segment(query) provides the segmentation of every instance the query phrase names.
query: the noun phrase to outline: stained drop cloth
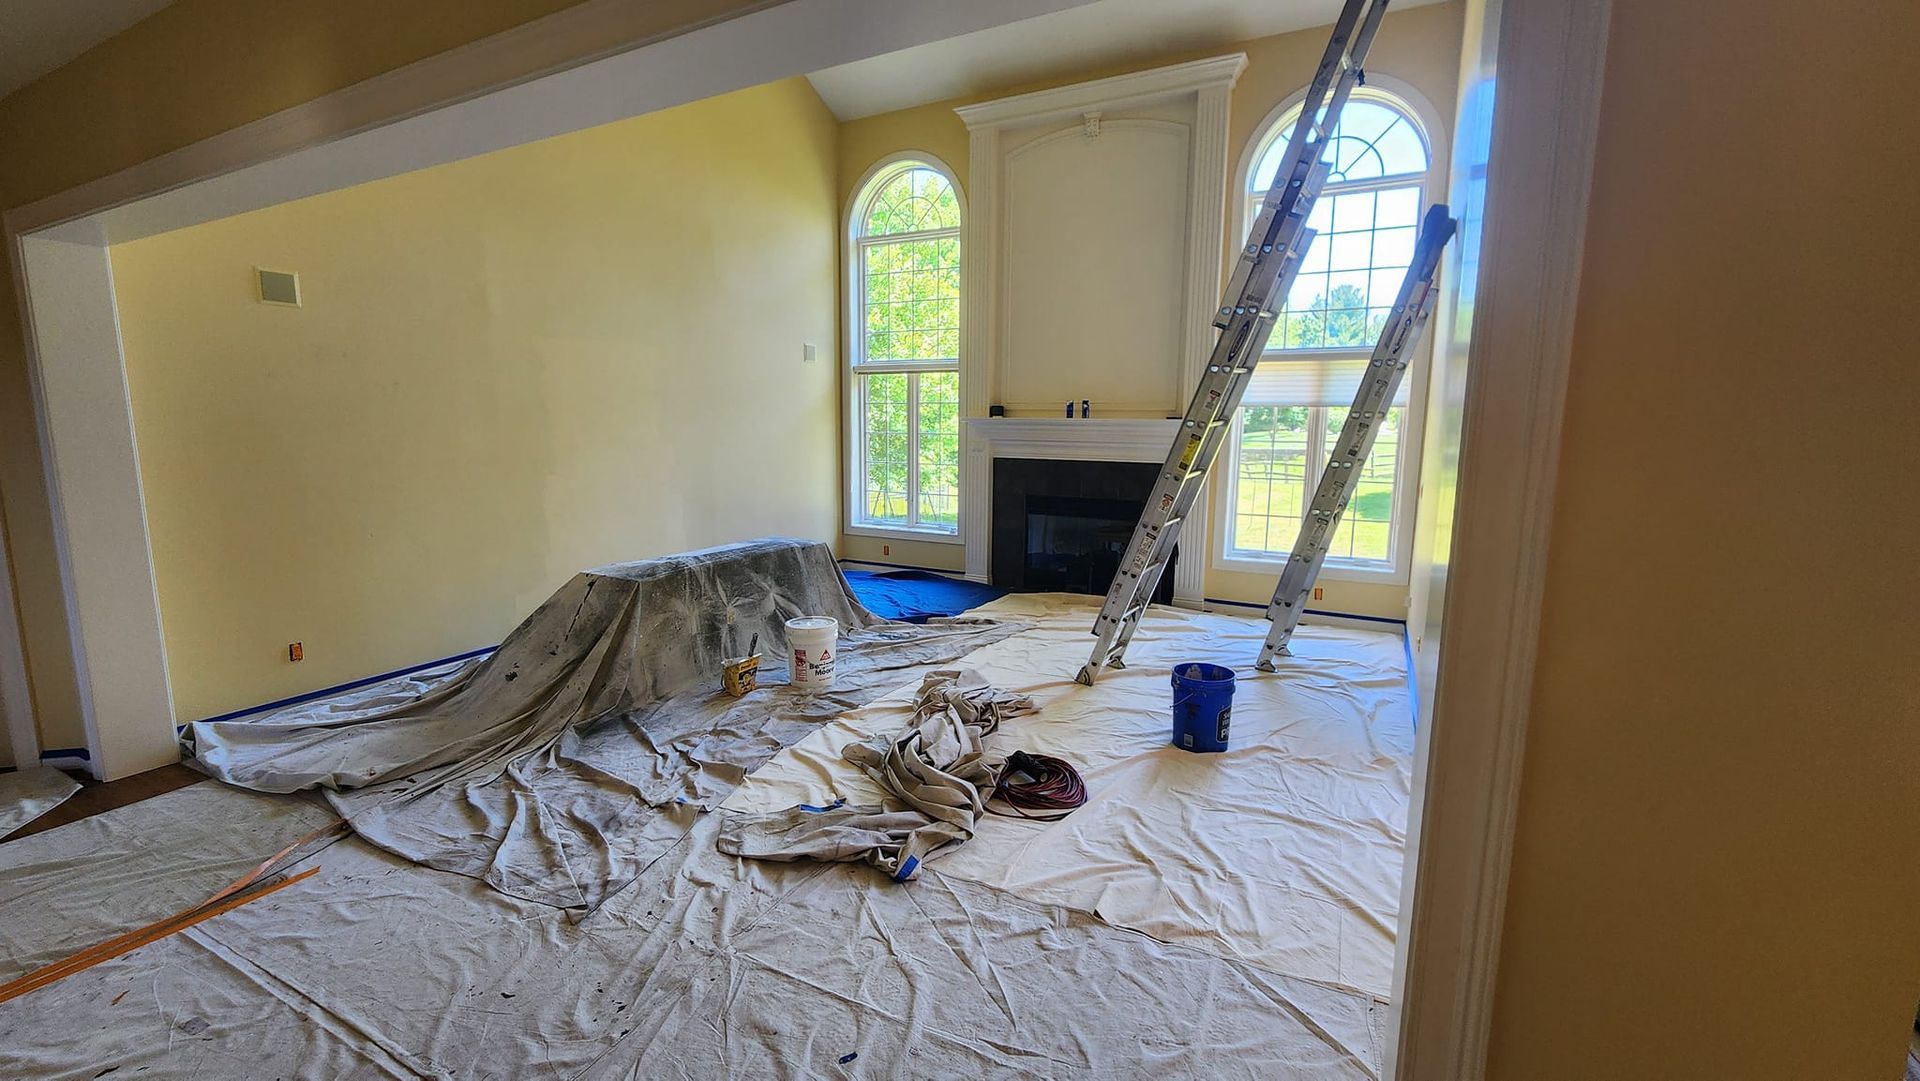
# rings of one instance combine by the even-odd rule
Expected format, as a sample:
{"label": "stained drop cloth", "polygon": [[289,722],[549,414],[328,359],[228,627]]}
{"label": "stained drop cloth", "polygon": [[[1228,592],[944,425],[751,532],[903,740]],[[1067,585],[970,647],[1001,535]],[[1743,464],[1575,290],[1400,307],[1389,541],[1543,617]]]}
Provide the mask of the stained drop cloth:
{"label": "stained drop cloth", "polygon": [[[585,571],[554,593],[489,656],[432,679],[411,679],[250,719],[192,724],[184,737],[198,765],[220,780],[265,793],[319,789],[361,837],[399,856],[481,880],[519,898],[590,910],[680,840],[702,810],[718,804],[754,767],[840,712],[1022,628],[1017,622],[974,620],[911,625],[878,621],[854,599],[825,544],[772,539]],[[832,616],[844,627],[833,691],[804,695],[784,685],[785,620],[800,615]],[[727,698],[718,686],[722,661],[744,652],[756,634],[773,661],[762,668],[762,689],[742,699]]]}
{"label": "stained drop cloth", "polygon": [[0,837],[4,837],[59,805],[80,788],[76,781],[58,770],[48,767],[32,767],[0,774]]}
{"label": "stained drop cloth", "polygon": [[[931,871],[912,883],[878,887],[868,867],[740,860],[715,851],[716,818],[704,817],[690,836],[585,919],[412,863],[350,837],[294,866],[319,873],[286,889],[0,1006],[0,1077],[136,1077],[143,1081],[284,1078],[636,1079],[781,1077],[890,1078],[1378,1078],[1387,1007],[1370,998],[1114,928],[1088,916]],[[0,846],[0,877],[47,881],[54,868],[80,864],[101,836],[117,837],[116,860],[141,852],[185,860],[219,832],[180,824],[246,821],[299,797],[262,796],[204,784],[85,822]],[[120,904],[127,882],[77,876],[61,882],[71,910]],[[18,953],[34,929],[0,920],[0,949]]]}
{"label": "stained drop cloth", "polygon": [[[1091,689],[1071,680],[1089,651],[1096,599],[1049,594],[1008,596],[974,613],[1033,623],[1032,629],[971,654],[964,662],[996,686],[1032,695],[1039,709],[1004,723],[987,744],[1003,753],[1018,749],[1063,757],[1081,769],[1090,802],[1059,823],[988,816],[968,843],[935,853],[930,864],[944,875],[995,887],[1036,903],[1063,906],[1171,942],[1191,945],[1292,975],[1386,997],[1391,984],[1414,735],[1402,640],[1399,634],[1304,625],[1276,674],[1252,669],[1268,624],[1261,619],[1152,607],[1129,650],[1126,669],[1107,671]],[[728,812],[764,814],[800,805],[883,803],[880,787],[842,757],[847,747],[899,729],[913,711],[905,690],[849,713],[769,760],[721,806]],[[1221,755],[1198,755],[1171,747],[1171,668],[1190,659],[1230,665],[1237,673],[1230,749]]]}
{"label": "stained drop cloth", "polygon": [[[1397,636],[1304,626],[1280,674],[1252,674],[1264,621],[1153,608],[1122,670],[1085,689],[1070,680],[1090,646],[1091,603],[1061,596],[1007,597],[970,622],[911,635],[864,615],[817,552],[752,546],[744,568],[710,568],[704,552],[671,567],[613,568],[577,578],[490,659],[268,718],[264,730],[196,725],[203,766],[255,786],[317,791],[266,795],[209,782],[0,846],[0,961],[17,973],[194,903],[343,808],[364,832],[302,858],[314,877],[0,1006],[0,1077],[722,1078],[736,1077],[1379,1078],[1410,773],[1412,724]],[[911,882],[887,882],[866,866],[736,859],[717,846],[733,815],[882,800],[883,792],[844,752],[906,728],[923,675],[961,656],[986,682],[1038,705],[982,736],[983,755],[1021,749],[1068,758],[1086,775],[1092,801],[1058,824],[986,816],[965,845],[940,849]],[[731,651],[724,611],[769,637],[788,614],[841,603],[848,629],[836,695],[807,703],[777,692],[734,702],[701,685]],[[1198,658],[1238,668],[1232,751],[1205,757],[1168,748],[1171,665]]]}
{"label": "stained drop cloth", "polygon": [[736,815],[721,827],[720,851],[749,858],[781,860],[867,861],[898,882],[912,880],[922,862],[941,848],[970,839],[1007,765],[1005,752],[988,751],[984,743],[1003,719],[1032,709],[1030,698],[998,690],[969,669],[929,673],[916,695],[914,714],[906,728],[872,744],[850,744],[842,754],[881,789],[890,806],[801,806],[770,815]]}

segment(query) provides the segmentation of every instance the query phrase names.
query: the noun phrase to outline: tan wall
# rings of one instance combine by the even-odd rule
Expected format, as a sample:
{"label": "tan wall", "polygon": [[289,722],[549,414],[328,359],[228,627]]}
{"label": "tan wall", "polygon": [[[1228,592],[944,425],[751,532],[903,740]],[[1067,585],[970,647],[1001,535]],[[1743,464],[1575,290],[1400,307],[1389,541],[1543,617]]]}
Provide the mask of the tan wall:
{"label": "tan wall", "polygon": [[[838,492],[836,376],[829,363],[802,364],[802,344],[833,341],[834,119],[804,79],[794,79],[114,247],[112,257],[172,683],[181,717],[202,717],[495,642],[578,568],[774,534],[833,537]],[[295,310],[256,302],[251,266],[298,271],[305,305]],[[306,661],[289,664],[286,643],[303,642]],[[740,297],[754,296],[751,318],[738,317]]]}
{"label": "tan wall", "polygon": [[[1207,48],[1144,52],[1122,64],[1064,72],[1048,79],[1009,86],[990,92],[852,121],[842,126],[840,183],[843,209],[869,167],[883,156],[908,149],[934,153],[954,169],[964,188],[969,166],[967,131],[953,110],[955,106],[1235,51],[1246,52],[1250,62],[1230,96],[1229,182],[1237,186],[1241,157],[1266,117],[1281,101],[1305,88],[1327,43],[1325,27],[1245,41],[1221,43]],[[1369,59],[1369,69],[1409,83],[1449,119],[1457,80],[1462,4],[1453,2],[1392,12],[1384,21]],[[1324,595],[1315,607],[1398,619],[1406,617],[1406,586],[1324,580]],[[965,560],[960,546],[919,544],[843,536],[842,551],[847,557],[917,563],[941,569],[959,569]],[[1209,597],[1263,604],[1269,600],[1277,577],[1209,569],[1205,588]],[[1236,252],[1245,235],[1237,214],[1230,213],[1228,226],[1227,251]],[[891,545],[892,555],[880,555],[882,545]]]}
{"label": "tan wall", "polygon": [[1540,647],[1494,1020],[1489,1076],[1516,1081],[1637,1078],[1874,1081],[1897,1077],[1920,990],[1920,622],[1920,518],[1912,469],[1920,456],[1920,373],[1911,325],[1917,232],[1911,186],[1920,169],[1910,74],[1920,43],[1920,8],[1909,3],[1712,0],[1701,4],[1614,4]]}
{"label": "tan wall", "polygon": [[[573,0],[420,0],[401,5],[375,0],[332,0],[324,4],[259,4],[238,0],[182,0],[0,102],[0,206],[17,207],[388,71],[570,6]],[[38,717],[64,731],[78,724],[77,695],[16,308],[0,304],[0,496]],[[661,32],[753,6],[756,0],[663,0],[634,15],[635,21]],[[6,253],[0,251],[0,276],[12,277]],[[49,747],[78,746],[46,736]]]}

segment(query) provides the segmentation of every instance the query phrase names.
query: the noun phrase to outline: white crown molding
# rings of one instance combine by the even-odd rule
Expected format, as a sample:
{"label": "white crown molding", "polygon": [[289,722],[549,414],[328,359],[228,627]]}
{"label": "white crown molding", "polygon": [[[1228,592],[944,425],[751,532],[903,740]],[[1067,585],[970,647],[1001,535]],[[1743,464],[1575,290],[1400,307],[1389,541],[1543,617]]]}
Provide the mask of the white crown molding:
{"label": "white crown molding", "polygon": [[1091,110],[1115,110],[1215,87],[1230,89],[1248,63],[1245,53],[1235,53],[1065,86],[956,108],[956,112],[970,130],[1046,121],[1071,116],[1078,117]]}

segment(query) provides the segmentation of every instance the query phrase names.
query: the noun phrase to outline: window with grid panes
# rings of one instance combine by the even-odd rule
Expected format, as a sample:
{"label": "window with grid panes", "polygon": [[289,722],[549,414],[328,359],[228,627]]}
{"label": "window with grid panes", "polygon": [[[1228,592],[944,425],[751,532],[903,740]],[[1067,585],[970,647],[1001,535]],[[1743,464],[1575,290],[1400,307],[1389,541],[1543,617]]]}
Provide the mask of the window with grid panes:
{"label": "window with grid panes", "polygon": [[873,176],[854,203],[849,290],[857,323],[851,336],[852,396],[849,429],[853,484],[851,522],[855,526],[954,534],[958,531],[960,442],[959,337],[961,210],[952,178],[931,163],[910,160],[891,163]]}
{"label": "window with grid panes", "polygon": [[[1316,233],[1243,402],[1230,448],[1231,501],[1224,547],[1228,559],[1284,559],[1294,544],[1313,491],[1412,257],[1430,164],[1428,139],[1408,108],[1383,92],[1372,91],[1347,103],[1323,157],[1332,169],[1308,222]],[[1402,550],[1401,452],[1409,381],[1403,381],[1333,538],[1328,566],[1362,570],[1395,570]],[[1296,106],[1261,134],[1243,190],[1243,221],[1250,226],[1284,156],[1299,111]]]}

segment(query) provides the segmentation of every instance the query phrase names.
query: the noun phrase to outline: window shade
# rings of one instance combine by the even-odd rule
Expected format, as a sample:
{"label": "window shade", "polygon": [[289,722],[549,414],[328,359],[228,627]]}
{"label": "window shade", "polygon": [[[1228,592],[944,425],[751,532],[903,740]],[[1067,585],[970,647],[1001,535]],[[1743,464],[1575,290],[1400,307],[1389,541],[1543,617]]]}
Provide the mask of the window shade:
{"label": "window shade", "polygon": [[[1249,383],[1242,405],[1350,406],[1367,367],[1367,357],[1334,359],[1269,353],[1258,365]],[[1410,380],[1403,377],[1393,399],[1393,406],[1407,405]]]}

